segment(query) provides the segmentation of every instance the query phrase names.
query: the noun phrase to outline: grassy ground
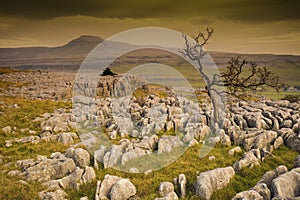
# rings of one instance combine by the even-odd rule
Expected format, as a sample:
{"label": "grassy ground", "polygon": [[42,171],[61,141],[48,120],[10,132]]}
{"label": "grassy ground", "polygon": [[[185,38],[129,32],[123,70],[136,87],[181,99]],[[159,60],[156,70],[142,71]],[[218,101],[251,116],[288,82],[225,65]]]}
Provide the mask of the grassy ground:
{"label": "grassy ground", "polygon": [[236,193],[247,190],[254,186],[261,178],[267,171],[274,170],[277,166],[281,165],[285,165],[289,170],[293,168],[295,157],[299,154],[296,152],[291,150],[284,146],[281,146],[280,148],[274,151],[274,153],[275,157],[270,157],[265,160],[260,166],[257,166],[251,169],[245,169],[235,175],[231,182],[228,186],[221,190],[217,191],[213,194],[212,199],[216,200],[220,200],[231,199]]}
{"label": "grassy ground", "polygon": [[[201,144],[188,149],[180,158],[170,165],[152,173],[147,175],[141,174],[132,174],[123,172],[113,169],[105,169],[101,166],[97,172],[97,180],[102,180],[106,174],[115,175],[130,179],[137,188],[137,195],[142,199],[153,199],[157,196],[159,183],[163,181],[168,181],[172,182],[173,178],[177,177],[180,173],[184,173],[187,177],[187,199],[197,199],[194,193],[194,184],[198,173],[219,167],[225,167],[231,165],[242,156],[242,152],[232,157],[227,154],[230,147],[219,146],[215,148],[204,158],[199,158]],[[18,179],[6,176],[6,171],[15,168],[12,166],[3,165],[21,159],[34,158],[38,155],[44,155],[49,156],[52,152],[59,151],[64,152],[68,147],[55,143],[40,143],[35,145],[29,144],[17,144],[10,147],[5,147],[4,143],[5,139],[17,136],[15,135],[8,135],[0,132],[0,155],[5,156],[0,166],[0,184],[5,187],[0,187],[0,199],[37,199],[37,192],[44,188],[38,183],[21,184]],[[32,119],[46,112],[50,112],[59,107],[69,107],[70,105],[63,103],[57,103],[49,101],[37,101],[14,98],[2,97],[0,100],[2,103],[1,108],[4,115],[0,119],[0,127],[8,125],[14,127],[18,130],[25,127],[38,131],[40,130],[38,123],[32,123]],[[266,171],[272,170],[281,164],[285,164],[288,168],[292,168],[293,160],[297,153],[290,150],[285,147],[282,147],[273,153],[277,156],[273,158],[269,157],[259,168],[245,170],[235,176],[232,182],[225,189],[218,191],[214,194],[212,199],[229,199],[237,192],[248,189],[256,183]],[[66,191],[69,195],[70,199],[78,199],[83,196],[88,196],[91,200],[95,195],[96,179],[94,182],[82,186],[79,191],[71,190]],[[207,158],[211,155],[215,155],[216,159],[211,161]],[[18,104],[21,108],[9,108],[13,104]],[[18,135],[26,135],[28,133],[18,133]],[[178,188],[175,189],[178,193]]]}
{"label": "grassy ground", "polygon": [[[25,128],[39,132],[40,128],[39,123],[32,122],[33,119],[46,112],[51,112],[59,107],[70,108],[70,104],[66,103],[47,101],[31,100],[9,97],[0,97],[0,128],[7,126],[16,127],[15,134],[6,134],[0,130],[0,170],[0,199],[14,200],[17,199],[38,199],[37,192],[44,188],[38,183],[23,184],[18,179],[7,176],[6,171],[14,168],[10,163],[21,159],[34,158],[38,155],[42,155],[49,156],[52,152],[59,151],[63,152],[69,147],[56,143],[40,143],[35,145],[29,144],[17,144],[10,147],[5,147],[5,140],[12,138],[29,135],[28,131],[20,132],[20,129]],[[115,175],[130,179],[137,188],[137,195],[143,200],[153,199],[157,196],[159,183],[163,181],[171,181],[180,174],[183,173],[187,176],[187,199],[198,199],[194,194],[194,184],[198,173],[219,167],[225,167],[231,165],[242,156],[242,152],[232,157],[228,156],[227,151],[231,148],[220,146],[214,148],[205,158],[199,158],[201,144],[188,149],[180,158],[170,165],[152,173],[147,175],[141,174],[132,174],[123,172],[113,169],[103,169],[102,165],[97,172],[97,179],[91,183],[80,187],[79,191],[71,190],[67,190],[70,199],[79,199],[80,197],[87,196],[92,200],[95,194],[96,180],[102,180],[106,174]],[[232,198],[236,193],[253,187],[265,172],[274,169],[279,165],[284,164],[290,169],[293,165],[294,159],[298,153],[290,150],[285,147],[281,147],[274,152],[275,157],[269,157],[258,167],[251,169],[246,169],[236,175],[227,187],[214,193],[212,199],[224,200]],[[191,83],[195,87],[203,87],[204,85],[198,74],[194,69],[184,65],[176,67]],[[291,68],[294,73],[282,72],[286,69],[275,67],[275,72],[280,73],[282,78],[287,84],[294,85],[299,84],[299,70]],[[286,94],[280,94],[270,91],[265,91],[264,95],[276,99],[281,98]],[[0,82],[0,88],[8,89],[8,87],[14,86],[13,83]],[[120,70],[112,70],[115,72],[120,73],[127,70],[133,66],[126,66]],[[208,155],[213,155],[217,158],[212,161],[208,160]],[[136,95],[143,97],[143,93],[137,91]],[[6,70],[0,72],[1,73],[14,73]],[[16,104],[21,108],[15,108],[12,104]],[[178,187],[176,191],[178,194]]]}
{"label": "grassy ground", "polygon": [[[5,140],[17,137],[17,138],[28,135],[33,135],[28,133],[28,131],[20,132],[20,129],[24,128],[28,128],[31,130],[40,131],[40,127],[38,122],[32,122],[33,119],[46,112],[52,112],[56,109],[62,107],[69,107],[70,105],[63,103],[58,103],[50,101],[26,100],[26,99],[7,97],[0,97],[0,112],[2,112],[0,119],[0,128],[7,126],[16,127],[15,133],[7,134],[0,130],[0,154],[2,159],[0,159],[0,179],[0,199],[6,200],[27,199],[38,199],[37,192],[43,189],[39,183],[21,184],[17,178],[10,177],[6,174],[7,170],[14,169],[14,165],[8,163],[14,162],[21,159],[34,158],[38,155],[50,156],[51,153],[58,151],[64,152],[68,147],[57,143],[47,143],[43,142],[35,145],[29,144],[15,144],[11,147],[5,147]],[[12,104],[18,104],[19,108],[14,108]]]}
{"label": "grassy ground", "polygon": [[[97,173],[97,179],[102,181],[106,174],[116,175],[125,178],[129,178],[137,188],[137,195],[143,200],[153,199],[158,197],[158,187],[160,182],[167,181],[172,182],[180,173],[184,173],[186,176],[188,181],[187,186],[187,197],[184,199],[199,199],[195,194],[194,182],[195,184],[198,172],[202,172],[220,167],[225,167],[231,165],[242,156],[242,152],[234,156],[228,156],[227,152],[231,147],[224,147],[220,146],[214,149],[204,158],[199,158],[199,149],[202,145],[198,145],[188,149],[180,158],[170,165],[162,169],[147,175],[141,174],[131,174],[112,169],[105,169],[101,168]],[[274,169],[281,164],[285,165],[290,169],[292,168],[295,157],[298,155],[297,152],[292,151],[287,148],[282,146],[273,153],[277,156],[273,158],[269,157],[262,163],[260,167],[256,167],[252,169],[246,169],[235,175],[230,184],[225,188],[214,193],[211,200],[225,200],[230,199],[238,192],[250,189],[262,176],[266,172]],[[83,196],[88,196],[90,199],[94,199],[96,180],[92,183],[81,187],[79,191],[69,190],[67,191],[71,199],[78,199]],[[215,155],[216,159],[211,161],[207,158],[211,155]],[[176,191],[179,195],[179,189],[175,188]]]}
{"label": "grassy ground", "polygon": [[[273,66],[269,66],[268,69],[272,71],[273,73],[277,74],[284,83],[290,86],[300,85],[300,67],[289,64],[279,63],[278,63]],[[187,64],[183,64],[183,65],[172,66],[172,67],[184,76],[190,82],[191,86],[196,87],[200,87],[204,88],[205,84],[198,71],[192,66]],[[299,92],[288,92],[282,91],[279,93],[272,89],[267,89],[266,91],[258,93],[259,94],[264,96],[270,99],[280,99],[289,94],[299,94]],[[137,66],[133,65],[122,65],[120,66],[114,66],[112,67],[112,71],[113,71],[120,74],[124,73]],[[217,73],[208,69],[207,68],[207,73],[209,74],[213,74]],[[224,68],[220,68],[220,73],[226,69]],[[163,78],[170,78],[168,77],[160,77]],[[176,80],[174,79],[174,81],[178,81]]]}

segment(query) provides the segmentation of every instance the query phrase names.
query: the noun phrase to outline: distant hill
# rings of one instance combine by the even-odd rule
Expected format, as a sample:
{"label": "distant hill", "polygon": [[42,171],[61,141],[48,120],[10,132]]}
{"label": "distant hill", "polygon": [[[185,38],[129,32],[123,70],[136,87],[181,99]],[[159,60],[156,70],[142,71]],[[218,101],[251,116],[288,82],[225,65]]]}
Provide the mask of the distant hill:
{"label": "distant hill", "polygon": [[[71,70],[73,71],[78,69],[81,63],[91,50],[103,41],[101,38],[94,36],[83,35],[62,46],[54,47],[35,47],[13,48],[0,48],[0,66],[7,67],[11,67],[21,69],[33,69],[58,70]],[[127,54],[118,59],[114,64],[141,64],[147,62],[161,62],[173,65],[180,65],[183,61],[179,57],[164,51],[153,49],[146,49]],[[255,61],[260,64],[271,66],[284,66],[300,68],[300,56],[286,55],[258,54],[241,54],[241,56],[251,61]],[[230,58],[238,55],[234,53],[216,52],[209,52],[218,66],[223,68],[227,64]],[[116,43],[110,51],[114,51],[114,48],[122,48],[122,46],[130,44],[118,44]],[[108,56],[109,52],[107,52]]]}
{"label": "distant hill", "polygon": [[5,66],[18,68],[29,69],[41,69],[56,70],[61,69],[66,70],[70,69],[71,70],[77,69],[80,65],[80,64],[90,51],[104,40],[100,38],[95,36],[88,36],[84,35],[77,38],[62,46],[54,47],[34,47],[12,48],[0,48],[0,66]]}

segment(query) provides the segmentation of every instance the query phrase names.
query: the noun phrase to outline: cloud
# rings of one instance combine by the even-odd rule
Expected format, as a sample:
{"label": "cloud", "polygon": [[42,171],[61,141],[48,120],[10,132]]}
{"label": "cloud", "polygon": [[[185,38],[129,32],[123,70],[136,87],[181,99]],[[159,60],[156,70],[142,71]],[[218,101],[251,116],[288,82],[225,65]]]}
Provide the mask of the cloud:
{"label": "cloud", "polygon": [[20,1],[22,0],[11,0],[2,2],[0,9],[0,16],[21,17],[37,19],[48,19],[57,17],[81,15],[103,18],[151,18],[156,18],[167,17],[176,19],[181,18],[205,17],[207,20],[214,19],[224,19],[251,22],[260,22],[276,20],[300,19],[300,14],[299,10],[300,6],[300,2],[292,0],[224,0],[220,1],[216,0],[209,1],[197,0],[163,0],[157,1],[149,0],[145,1],[133,0],[115,0],[111,1],[103,0],[54,0],[50,1],[32,0]]}
{"label": "cloud", "polygon": [[[202,24],[196,23],[192,20],[164,18],[101,18],[78,15],[76,16],[62,17],[58,17],[50,19],[39,20],[12,18],[0,18],[0,21],[6,21],[10,26],[0,31],[0,47],[27,46],[55,46],[62,45],[82,35],[93,35],[106,38],[123,31],[134,28],[150,26],[164,27],[183,32],[194,37],[199,30],[205,30],[207,24]],[[241,23],[237,21],[215,19],[215,20],[207,22],[215,29],[214,35],[207,46],[207,50],[236,52],[243,53],[255,53],[300,54],[299,48],[300,28],[298,25],[300,20],[289,20],[272,22],[257,24],[253,24]],[[200,17],[194,20],[202,21]],[[15,40],[15,38],[20,38],[23,40]],[[203,16],[204,23],[206,18]]]}

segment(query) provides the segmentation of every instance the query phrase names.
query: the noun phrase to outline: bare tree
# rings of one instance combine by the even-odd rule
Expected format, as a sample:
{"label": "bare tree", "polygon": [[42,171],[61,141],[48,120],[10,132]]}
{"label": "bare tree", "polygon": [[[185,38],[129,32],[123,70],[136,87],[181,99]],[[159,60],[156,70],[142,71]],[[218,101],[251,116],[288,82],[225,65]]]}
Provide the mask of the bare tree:
{"label": "bare tree", "polygon": [[[203,46],[207,44],[213,33],[213,28],[208,27],[205,33],[199,32],[196,37],[195,36],[191,42],[185,34],[182,35],[185,41],[185,48],[179,52],[192,61],[197,63],[197,67],[199,72],[206,84],[206,90],[212,102],[213,110],[213,115],[211,119],[211,127],[215,130],[223,126],[223,113],[225,109],[223,94],[229,94],[237,97],[241,97],[248,91],[254,91],[268,87],[274,88],[278,91],[283,85],[278,76],[270,71],[265,67],[258,66],[254,61],[249,63],[239,57],[233,58],[230,60],[226,69],[223,73],[217,74],[208,74],[203,67],[203,58],[207,55],[207,51],[204,50]],[[226,90],[219,90],[220,86],[225,86]]]}
{"label": "bare tree", "polygon": [[269,87],[274,89],[278,92],[284,85],[282,81],[280,80],[279,76],[269,70],[268,70],[266,66],[260,66],[254,62],[248,62],[244,59],[241,59],[238,55],[236,58],[232,58],[229,62],[225,71],[219,75],[214,76],[212,83],[215,85],[219,85],[226,86],[226,93],[237,97],[242,98],[251,93],[248,92],[262,91]]}

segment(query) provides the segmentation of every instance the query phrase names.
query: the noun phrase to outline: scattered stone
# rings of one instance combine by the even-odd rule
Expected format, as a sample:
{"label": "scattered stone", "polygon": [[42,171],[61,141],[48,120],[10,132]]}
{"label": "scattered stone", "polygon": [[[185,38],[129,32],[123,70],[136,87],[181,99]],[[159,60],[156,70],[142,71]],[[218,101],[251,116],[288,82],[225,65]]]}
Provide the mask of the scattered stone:
{"label": "scattered stone", "polygon": [[179,199],[177,195],[174,191],[174,187],[172,183],[168,182],[162,182],[161,184],[160,182],[159,190],[159,194],[161,198],[155,198],[155,200],[177,200]]}
{"label": "scattered stone", "polygon": [[12,132],[12,128],[9,126],[5,126],[7,127],[3,127],[1,130],[5,133],[8,134]]}
{"label": "scattered stone", "polygon": [[231,149],[228,151],[228,155],[232,156],[236,153],[238,153],[242,152],[242,149],[238,146],[236,147],[235,147]]}
{"label": "scattered stone", "polygon": [[179,186],[180,190],[180,198],[185,198],[186,194],[186,188],[187,180],[185,175],[184,174],[180,174],[177,179],[177,181],[176,181]]}
{"label": "scattered stone", "polygon": [[131,173],[139,173],[139,170],[136,168],[130,168],[129,171]]}
{"label": "scattered stone", "polygon": [[143,172],[145,173],[143,174],[148,175],[152,173],[152,170],[150,169]]}
{"label": "scattered stone", "polygon": [[216,159],[216,157],[214,156],[210,156],[207,158],[211,161]]}

